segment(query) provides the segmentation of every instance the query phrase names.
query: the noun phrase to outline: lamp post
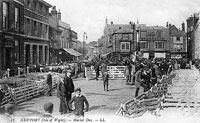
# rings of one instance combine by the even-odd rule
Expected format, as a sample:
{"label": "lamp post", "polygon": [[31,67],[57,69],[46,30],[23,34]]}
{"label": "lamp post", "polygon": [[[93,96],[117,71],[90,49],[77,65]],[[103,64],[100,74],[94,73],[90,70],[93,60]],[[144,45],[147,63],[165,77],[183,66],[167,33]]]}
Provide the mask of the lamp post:
{"label": "lamp post", "polygon": [[85,42],[87,39],[87,33],[85,31],[83,34],[83,60],[85,56]]}

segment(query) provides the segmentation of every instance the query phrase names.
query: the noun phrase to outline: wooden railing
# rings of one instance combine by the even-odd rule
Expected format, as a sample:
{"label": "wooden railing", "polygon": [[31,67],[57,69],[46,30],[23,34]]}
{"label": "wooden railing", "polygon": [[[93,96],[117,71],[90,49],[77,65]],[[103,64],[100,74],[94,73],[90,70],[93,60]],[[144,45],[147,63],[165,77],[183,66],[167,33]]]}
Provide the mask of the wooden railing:
{"label": "wooden railing", "polygon": [[[125,66],[108,66],[107,69],[110,79],[125,79],[124,72],[124,70]],[[96,77],[96,74],[93,66],[89,67],[85,67],[85,70],[86,80],[92,79]],[[102,76],[101,74],[102,74],[100,70],[99,74],[100,72],[99,78],[103,77]]]}
{"label": "wooden railing", "polygon": [[[13,88],[9,88],[6,90],[4,98],[2,104],[3,105],[7,103],[19,103],[24,101],[38,96],[44,94],[45,91],[47,87],[46,80],[46,79],[42,80],[39,81],[33,80],[35,82],[30,82],[33,84],[26,85],[21,87]],[[52,77],[53,81],[52,79],[52,87],[55,88],[60,76],[58,75],[56,75]]]}
{"label": "wooden railing", "polygon": [[[171,78],[174,74],[172,73],[171,75],[163,77],[160,81],[159,84],[157,84],[150,89],[149,91],[145,92],[137,97],[133,98],[133,99],[128,101],[121,105],[119,109],[116,113],[116,115],[126,117],[133,118],[141,116],[147,111],[154,111],[156,115],[158,111],[160,106],[161,107],[163,105],[163,101],[168,90],[170,83],[166,82],[164,82],[168,79],[173,79]],[[170,81],[171,83],[171,80]]]}

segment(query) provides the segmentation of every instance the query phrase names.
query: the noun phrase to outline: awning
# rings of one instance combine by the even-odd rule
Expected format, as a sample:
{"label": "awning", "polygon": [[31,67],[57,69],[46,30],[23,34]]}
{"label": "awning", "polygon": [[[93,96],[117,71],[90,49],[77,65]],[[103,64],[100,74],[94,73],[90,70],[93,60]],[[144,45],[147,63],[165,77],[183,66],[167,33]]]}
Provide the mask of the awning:
{"label": "awning", "polygon": [[104,57],[110,54],[112,52],[108,52],[110,53],[107,53],[101,56]]}
{"label": "awning", "polygon": [[74,56],[78,56],[77,57],[82,55],[82,54],[76,51],[71,48],[63,48],[63,50],[64,50],[70,54]]}

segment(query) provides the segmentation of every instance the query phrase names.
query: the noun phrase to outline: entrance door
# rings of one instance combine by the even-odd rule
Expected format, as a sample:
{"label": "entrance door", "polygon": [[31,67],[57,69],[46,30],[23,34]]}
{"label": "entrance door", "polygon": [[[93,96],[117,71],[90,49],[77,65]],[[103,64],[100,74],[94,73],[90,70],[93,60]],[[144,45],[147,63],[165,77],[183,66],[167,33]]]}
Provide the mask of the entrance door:
{"label": "entrance door", "polygon": [[25,63],[26,61],[26,66],[29,66],[30,64],[30,45],[26,44],[26,55],[25,60],[26,58]]}
{"label": "entrance door", "polygon": [[5,55],[6,60],[5,63],[6,69],[9,68],[11,68],[11,48],[7,48],[5,49],[5,53],[6,57]]}

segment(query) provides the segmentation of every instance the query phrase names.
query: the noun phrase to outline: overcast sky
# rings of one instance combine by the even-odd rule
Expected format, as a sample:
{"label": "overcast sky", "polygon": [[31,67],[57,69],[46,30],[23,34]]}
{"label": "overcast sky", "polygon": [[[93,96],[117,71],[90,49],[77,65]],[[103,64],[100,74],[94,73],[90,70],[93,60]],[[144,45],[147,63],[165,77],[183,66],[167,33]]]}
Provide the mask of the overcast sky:
{"label": "overcast sky", "polygon": [[57,8],[56,9],[60,9],[62,16],[62,21],[69,23],[72,29],[78,33],[78,40],[83,41],[83,33],[86,32],[88,37],[88,41],[86,42],[93,41],[97,41],[103,34],[103,30],[105,26],[105,20],[107,15],[108,22],[113,21],[114,24],[128,24],[130,21],[137,22],[137,17],[140,24],[145,24],[148,26],[154,26],[158,25],[161,26],[165,26],[167,21],[170,23],[175,25],[180,28],[182,22],[186,22],[187,17],[191,16],[192,14],[200,11],[200,0],[44,0]]}

